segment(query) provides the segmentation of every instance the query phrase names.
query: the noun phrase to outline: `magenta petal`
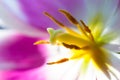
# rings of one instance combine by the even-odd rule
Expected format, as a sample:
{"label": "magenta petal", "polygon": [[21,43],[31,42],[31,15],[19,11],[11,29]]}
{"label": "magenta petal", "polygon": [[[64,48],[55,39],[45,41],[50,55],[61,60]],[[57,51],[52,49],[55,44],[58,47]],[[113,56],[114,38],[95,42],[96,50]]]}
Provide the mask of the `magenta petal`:
{"label": "magenta petal", "polygon": [[0,53],[1,61],[9,63],[12,63],[13,65],[13,69],[16,70],[24,70],[33,68],[40,67],[44,64],[46,59],[45,54],[45,50],[44,46],[39,46],[39,47],[35,45],[32,44],[36,41],[37,41],[37,39],[29,37],[22,35],[13,35],[15,36],[10,36],[10,38],[3,43],[5,44],[0,44]]}
{"label": "magenta petal", "polygon": [[46,80],[45,69],[41,68],[37,68],[39,69],[35,69],[28,71],[21,71],[23,72],[15,71],[7,71],[1,72],[2,76],[2,79],[0,80]]}

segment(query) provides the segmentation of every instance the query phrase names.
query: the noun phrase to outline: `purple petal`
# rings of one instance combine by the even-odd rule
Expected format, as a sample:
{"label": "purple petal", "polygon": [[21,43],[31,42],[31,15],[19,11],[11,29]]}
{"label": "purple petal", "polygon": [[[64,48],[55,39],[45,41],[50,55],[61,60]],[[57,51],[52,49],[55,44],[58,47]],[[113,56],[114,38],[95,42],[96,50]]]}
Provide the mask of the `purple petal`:
{"label": "purple petal", "polygon": [[120,11],[120,0],[118,0],[118,3],[116,11]]}
{"label": "purple petal", "polygon": [[[57,28],[59,26],[57,26],[50,20],[44,15],[43,14],[44,11],[46,11],[52,14],[54,17],[63,22],[66,24],[67,24],[67,22],[65,18],[61,15],[60,14],[58,11],[59,9],[63,9],[67,10],[72,13],[75,17],[79,19],[84,15],[85,15],[85,9],[82,8],[86,7],[84,5],[84,1],[82,0],[70,0],[72,1],[66,0],[57,1],[53,0],[50,1],[46,0],[30,0],[32,1],[24,0],[20,0],[21,6],[24,12],[28,18],[29,19],[29,23],[33,24],[32,25],[37,27],[43,30],[43,29],[47,30],[45,29],[49,27]],[[29,7],[26,7],[27,6]]]}
{"label": "purple petal", "polygon": [[[30,37],[20,34],[12,34],[14,35],[10,35],[8,39],[7,37],[7,40],[3,41],[0,42],[0,63],[6,63],[6,65],[8,64],[7,63],[12,65],[12,69],[17,70],[25,70],[34,68],[43,66],[46,60],[45,53],[45,47],[42,45],[39,46],[39,47],[35,45],[33,45],[34,42],[38,40],[38,39]],[[9,70],[9,66],[6,67],[8,67]],[[3,66],[4,68],[4,65]]]}
{"label": "purple petal", "polygon": [[[7,10],[8,8],[9,12],[13,14],[26,23],[31,25],[33,25],[29,27],[36,27],[34,28],[39,29],[43,31],[44,29],[46,32],[46,27],[53,27],[57,26],[54,24],[53,26],[53,22],[46,17],[43,13],[44,11],[48,11],[48,12],[56,14],[59,16],[61,14],[57,14],[59,12],[57,11],[59,6],[63,7],[57,2],[59,1],[55,1],[54,3],[50,1],[38,0],[30,0],[32,1],[26,0],[15,0],[11,2],[7,1],[9,0],[4,0],[6,1],[3,1],[3,6],[5,6],[4,9],[6,8]],[[60,16],[59,18],[63,20]],[[11,6],[11,5],[15,5],[16,6]],[[6,7],[7,5],[7,8]]]}
{"label": "purple petal", "polygon": [[51,27],[56,28],[56,24],[55,26],[52,21],[47,18],[49,17],[47,17],[42,13],[45,11],[49,12],[50,13],[59,19],[62,19],[60,15],[58,14],[58,10],[59,8],[63,8],[62,5],[59,4],[58,1],[54,1],[53,3],[53,1],[43,0],[30,0],[32,1],[26,0],[21,0],[19,1],[21,4],[21,6],[24,12],[28,18],[29,23],[34,26],[43,30],[46,30],[47,27]]}
{"label": "purple petal", "polygon": [[59,2],[64,6],[66,10],[70,12],[76,19],[80,20],[80,19],[84,20],[86,17],[86,13],[87,15],[86,10],[86,5],[84,0],[60,0]]}
{"label": "purple petal", "polygon": [[[81,15],[77,17],[79,18],[82,17],[83,14],[85,14],[84,11],[86,9],[81,9],[83,8],[83,4],[84,4],[82,0],[75,0],[77,1],[71,0],[72,1],[66,0],[59,1],[53,0],[54,1],[42,0],[29,0],[31,1],[27,0],[15,0],[11,2],[8,1],[10,0],[4,0],[3,2],[5,7],[6,6],[7,6],[10,13],[12,13],[18,17],[18,18],[23,20],[26,23],[28,23],[34,27],[41,30],[45,30],[46,32],[46,28],[49,27],[58,28],[50,19],[43,14],[44,11],[46,11],[50,13],[59,20],[67,24],[66,20],[58,11],[58,9],[65,9],[69,11],[73,14],[75,15],[73,16],[79,15]],[[80,13],[76,13],[80,11],[82,13],[78,14]]]}

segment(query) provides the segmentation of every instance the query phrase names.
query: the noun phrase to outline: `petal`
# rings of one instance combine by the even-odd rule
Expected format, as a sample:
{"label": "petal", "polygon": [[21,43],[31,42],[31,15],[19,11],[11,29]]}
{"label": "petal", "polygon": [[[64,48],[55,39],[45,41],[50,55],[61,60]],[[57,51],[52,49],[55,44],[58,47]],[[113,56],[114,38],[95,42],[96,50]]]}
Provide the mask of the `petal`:
{"label": "petal", "polygon": [[58,1],[65,7],[65,9],[71,13],[71,14],[75,16],[75,18],[79,19],[77,20],[84,19],[85,19],[86,15],[86,8],[85,1],[83,0],[70,0],[72,1],[68,0],[60,0],[62,1]]}
{"label": "petal", "polygon": [[[73,61],[69,61],[69,62],[58,64],[59,65],[46,66],[48,72],[47,75],[47,79],[50,80],[77,80],[77,78],[80,74],[79,75],[80,66],[81,62],[79,61],[80,62],[76,61],[78,62]],[[57,73],[57,74],[55,77],[54,75]]]}
{"label": "petal", "polygon": [[[113,0],[115,1],[111,0],[110,1],[106,0],[94,0],[88,1],[90,0],[85,0],[86,6],[88,8],[86,8],[88,12],[87,11],[88,17],[91,17],[95,15],[95,14],[99,12],[103,14],[105,18],[109,18],[111,14],[113,14],[115,11],[117,7],[118,1],[119,0]],[[115,5],[116,5],[116,6],[115,7]]]}
{"label": "petal", "polygon": [[1,72],[2,78],[2,80],[46,80],[45,69],[43,68],[39,68],[35,69],[27,71],[20,72],[18,71],[3,71]]}
{"label": "petal", "polygon": [[108,24],[110,24],[107,26],[110,26],[109,31],[112,30],[110,31],[115,31],[118,35],[118,37],[120,33],[119,28],[120,30],[120,25],[119,20],[120,22],[120,15],[119,17],[120,12],[120,8],[118,8],[115,14],[113,14],[115,15],[111,17],[111,19]]}
{"label": "petal", "polygon": [[[71,0],[72,1],[66,0],[58,1],[52,0],[54,1],[42,0],[30,0],[32,1],[24,0],[13,0],[11,3],[9,0],[6,0],[2,1],[4,5],[3,5],[5,10],[7,9],[9,12],[10,13],[16,16],[25,23],[27,23],[33,26],[28,26],[30,27],[34,27],[41,30],[45,30],[46,32],[46,28],[49,27],[57,28],[55,24],[53,24],[53,22],[48,19],[44,14],[43,16],[43,12],[45,11],[49,12],[53,15],[58,19],[67,24],[66,19],[61,15],[60,14],[58,11],[58,9],[65,9],[71,12],[76,16],[77,15],[81,15],[76,17],[78,17],[79,18],[80,16],[81,18],[84,13],[84,11],[82,10],[85,10],[81,8],[83,8],[83,4],[84,4],[82,0],[75,0],[77,1]],[[81,14],[78,13],[79,9],[81,12]],[[4,13],[6,13],[5,11]],[[75,5],[77,6],[74,6]]]}
{"label": "petal", "polygon": [[120,45],[116,44],[107,44],[109,45],[105,45],[104,47],[109,50],[113,52],[120,52]]}
{"label": "petal", "polygon": [[[26,0],[19,0],[20,5],[22,10],[27,17],[28,18],[28,22],[33,26],[34,26],[39,29],[44,30],[46,30],[47,27],[51,27],[56,28],[55,26],[57,26],[53,24],[52,21],[48,20],[48,18],[42,13],[45,11],[49,12],[55,16],[59,19],[62,19],[61,16],[60,17],[57,10],[61,7],[62,9],[62,6],[57,2],[59,1],[55,1],[41,0],[30,0],[32,1]],[[26,7],[27,6],[29,7]]]}
{"label": "petal", "polygon": [[[12,33],[9,31],[5,32],[7,33],[6,36],[8,37],[4,37],[5,35],[3,37],[5,38],[1,38],[0,43],[0,62],[1,68],[9,69],[20,70],[25,70],[34,68],[43,66],[46,60],[45,47],[43,45],[37,46],[33,45],[33,43],[39,39],[35,38],[34,38],[26,36],[22,34],[16,32],[12,32]],[[2,31],[1,34],[3,35]]]}
{"label": "petal", "polygon": [[[45,30],[46,30],[47,27],[51,27],[56,28],[56,25],[55,25],[48,19],[43,15],[44,10],[45,11],[49,12],[60,20],[66,23],[67,25],[66,19],[61,15],[58,13],[58,9],[65,9],[69,11],[74,15],[75,15],[78,20],[80,19],[84,19],[87,22],[89,22],[96,14],[100,12],[100,13],[104,15],[103,16],[104,18],[103,23],[107,23],[107,22],[111,16],[112,15],[113,17],[113,13],[117,10],[115,9],[119,6],[117,6],[118,2],[118,0],[104,1],[106,0],[94,0],[90,1],[86,0],[82,1],[84,0],[70,0],[72,1],[66,0],[56,1],[40,0],[41,1],[37,0],[32,1],[34,0],[28,1],[29,0],[24,1],[26,0],[15,0],[11,2],[8,1],[10,0],[5,0],[1,2],[5,3],[4,7],[5,6],[9,7],[10,8],[6,8],[11,12],[9,13],[12,13],[18,17],[20,19],[26,23],[27,23],[38,29]],[[116,6],[114,6],[115,4]],[[5,7],[4,8],[5,10]]]}
{"label": "petal", "polygon": [[[8,1],[10,0],[4,0],[3,3],[3,7],[5,7],[1,9],[8,10],[9,10],[9,14],[10,12],[11,14],[16,16],[16,18],[17,18],[24,22],[25,23],[26,23],[32,26],[28,26],[31,27],[36,27],[34,28],[46,31],[46,27],[54,27],[54,29],[56,25],[53,24],[52,21],[51,21],[42,13],[45,11],[47,11],[53,13],[54,16],[55,14],[58,18],[59,20],[59,18],[62,19],[61,16],[60,17],[57,10],[60,8],[60,5],[62,9],[62,6],[57,2],[59,1],[53,1],[55,2],[50,1],[46,0],[48,1],[42,0],[30,0],[32,1],[25,0],[27,1],[21,0],[15,0],[11,2]],[[5,14],[3,15],[6,16]],[[3,12],[5,13],[7,12]],[[12,6],[13,5],[15,6]]]}
{"label": "petal", "polygon": [[114,55],[112,54],[110,55],[111,59],[111,63],[107,63],[112,67],[116,69],[116,70],[120,72],[120,67],[118,66],[120,66],[119,62],[120,64],[120,59]]}
{"label": "petal", "polygon": [[36,37],[41,36],[41,34],[45,36],[47,35],[41,31],[41,32],[38,30],[29,26],[32,26],[24,22],[20,19],[15,16],[13,15],[15,14],[13,14],[6,9],[3,9],[7,6],[3,6],[5,5],[0,3],[0,11],[2,12],[0,16],[1,20],[3,21],[3,25],[6,27],[8,27],[19,30],[21,32],[27,35]]}
{"label": "petal", "polygon": [[108,17],[108,20],[106,24],[106,26],[107,28],[108,26],[107,31],[113,31],[119,34],[120,31],[119,30],[120,26],[119,28],[120,24],[119,25],[120,16],[119,18],[120,11],[120,7],[119,6],[120,0],[113,0],[115,1],[111,0],[111,2],[109,6],[108,7],[107,6],[108,10],[106,8],[106,12],[104,9],[105,13],[105,15],[109,16]]}
{"label": "petal", "polygon": [[[93,31],[95,31],[99,34],[99,32],[102,32],[106,30],[107,31],[109,31],[108,28],[111,28],[113,32],[113,28],[112,27],[116,28],[115,27],[116,25],[114,23],[116,22],[115,17],[119,18],[119,15],[116,15],[116,10],[118,6],[118,1],[120,0],[109,0],[111,1],[105,0],[94,0],[88,1],[90,0],[85,0],[86,5],[87,9],[86,7],[87,12],[87,16],[86,20],[87,19],[86,23],[91,27],[92,27],[91,30],[95,29],[97,29]],[[102,25],[98,25],[101,23],[102,23]],[[115,25],[112,25],[113,23]],[[117,22],[119,22],[118,20]],[[116,30],[118,30],[117,28]],[[99,37],[99,35],[97,36]],[[101,33],[100,34],[101,36]]]}
{"label": "petal", "polygon": [[119,55],[110,54],[109,57],[110,55],[111,60],[110,61],[112,62],[108,63],[109,70],[112,74],[112,78],[114,75],[114,78],[117,78],[114,80],[119,80],[120,78],[120,66],[119,68],[120,64],[119,66],[120,60],[120,59]]}

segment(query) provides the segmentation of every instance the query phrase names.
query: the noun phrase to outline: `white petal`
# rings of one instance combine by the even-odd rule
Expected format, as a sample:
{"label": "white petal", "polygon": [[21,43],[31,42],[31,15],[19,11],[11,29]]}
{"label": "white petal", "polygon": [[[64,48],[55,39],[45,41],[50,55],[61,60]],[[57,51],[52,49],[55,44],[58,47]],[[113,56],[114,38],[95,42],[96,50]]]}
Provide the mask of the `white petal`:
{"label": "white petal", "polygon": [[107,19],[111,17],[111,14],[112,16],[115,11],[117,7],[118,1],[119,0],[108,0],[110,1],[106,0],[85,0],[86,6],[87,8],[86,9],[88,10],[87,14],[88,12],[88,17],[92,17],[93,16],[97,13],[100,12],[104,15],[105,19]]}
{"label": "white petal", "polygon": [[2,5],[4,5],[4,7],[11,10],[13,14],[14,13],[16,14],[20,16],[16,16],[23,20],[26,20],[26,16],[24,14],[21,9],[21,6],[19,4],[19,0],[11,0],[13,1],[7,0],[2,0]]}
{"label": "white petal", "polygon": [[[96,80],[96,78],[95,67],[94,67],[92,62],[90,62],[90,63],[85,76],[85,80]],[[81,79],[82,78],[78,79],[81,80]]]}
{"label": "white petal", "polygon": [[77,75],[78,69],[80,69],[77,62],[77,64],[76,64],[72,61],[68,61],[70,62],[60,63],[62,64],[48,65],[46,66],[47,72],[48,77],[47,75],[48,80],[75,80],[75,79]]}
{"label": "white petal", "polygon": [[120,45],[116,44],[108,44],[104,46],[105,48],[111,51],[116,52],[120,52]]}
{"label": "white petal", "polygon": [[[112,54],[110,55],[111,63],[109,63],[110,66],[114,68],[118,71],[120,72],[120,59],[114,55]],[[115,54],[115,53],[114,52],[114,54]]]}

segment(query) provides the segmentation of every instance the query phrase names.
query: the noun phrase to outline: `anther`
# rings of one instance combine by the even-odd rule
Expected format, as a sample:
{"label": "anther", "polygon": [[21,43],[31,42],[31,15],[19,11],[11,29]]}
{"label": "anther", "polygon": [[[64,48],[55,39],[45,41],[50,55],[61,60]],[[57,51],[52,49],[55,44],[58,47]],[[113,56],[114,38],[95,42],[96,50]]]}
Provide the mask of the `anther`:
{"label": "anther", "polygon": [[89,32],[89,36],[92,41],[94,41],[94,38],[91,32],[91,31],[87,25],[81,20],[80,21],[82,25],[83,25],[84,29],[88,34]]}
{"label": "anther", "polygon": [[63,14],[64,14],[67,19],[79,29],[81,33],[82,33],[86,36],[88,37],[86,33],[82,27],[79,23],[70,13],[65,10],[58,10]]}
{"label": "anther", "polygon": [[41,40],[36,42],[35,41],[34,45],[43,44],[50,44],[50,42],[49,41]]}
{"label": "anther", "polygon": [[70,44],[62,43],[64,47],[65,46],[66,48],[73,49],[81,49],[81,48],[75,45]]}
{"label": "anther", "polygon": [[75,35],[80,35],[74,31],[63,24],[59,21],[54,18],[53,16],[46,12],[44,12],[44,14],[57,24],[59,26],[64,29],[70,33],[73,33]]}
{"label": "anther", "polygon": [[87,25],[86,27],[86,25],[81,19],[80,21],[84,27],[85,31],[88,31],[86,32],[91,33],[91,31]]}
{"label": "anther", "polygon": [[79,24],[77,20],[68,12],[64,10],[59,10],[60,12],[66,16],[71,23],[75,24]]}
{"label": "anther", "polygon": [[66,26],[60,22],[61,21],[56,20],[53,16],[46,12],[43,13],[47,16],[53,21],[61,27],[64,28]]}
{"label": "anther", "polygon": [[51,62],[47,63],[48,65],[57,64],[65,62],[69,60],[68,58],[64,58],[55,62]]}

